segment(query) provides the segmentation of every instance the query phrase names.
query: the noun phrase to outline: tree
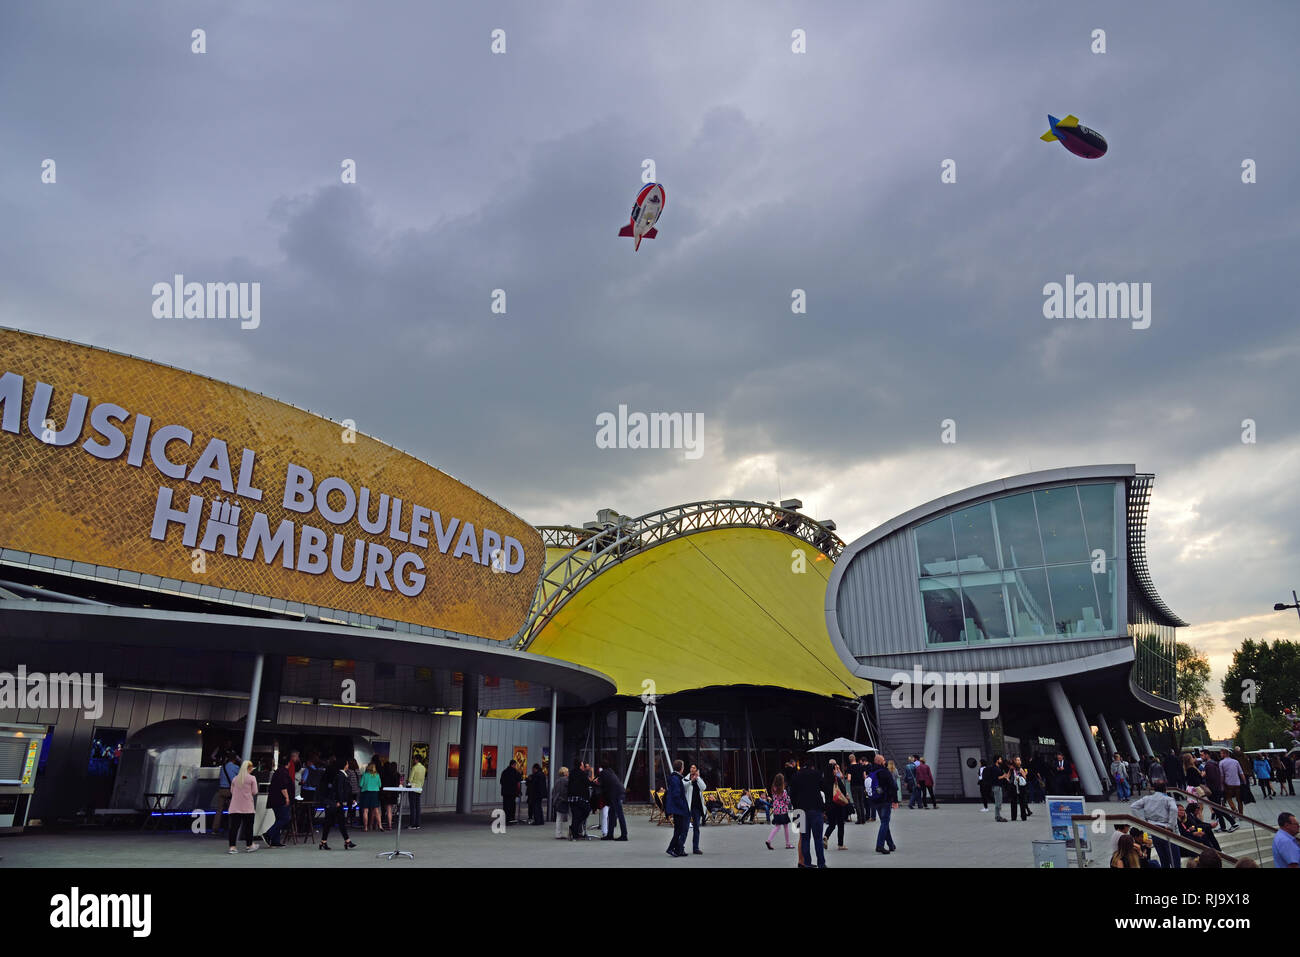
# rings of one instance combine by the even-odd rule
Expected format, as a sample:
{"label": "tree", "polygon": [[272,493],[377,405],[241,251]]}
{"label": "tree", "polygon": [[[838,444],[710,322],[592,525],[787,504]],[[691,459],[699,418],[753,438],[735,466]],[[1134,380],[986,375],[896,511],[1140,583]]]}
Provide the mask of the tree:
{"label": "tree", "polygon": [[1187,744],[1208,743],[1208,735],[1205,729],[1206,721],[1214,706],[1214,698],[1209,689],[1211,671],[1208,658],[1188,644],[1179,640],[1176,645],[1176,696],[1180,709],[1180,716],[1153,723],[1157,732],[1168,734],[1179,750]]}
{"label": "tree", "polygon": [[1286,723],[1279,715],[1257,707],[1249,716],[1240,723],[1236,741],[1243,751],[1250,751],[1274,746],[1285,747],[1287,743],[1285,731]]}
{"label": "tree", "polygon": [[1256,711],[1261,709],[1271,715],[1279,715],[1300,700],[1300,643],[1278,639],[1271,645],[1266,641],[1257,641],[1247,638],[1236,653],[1222,683],[1223,701],[1227,708],[1237,716],[1239,727]]}

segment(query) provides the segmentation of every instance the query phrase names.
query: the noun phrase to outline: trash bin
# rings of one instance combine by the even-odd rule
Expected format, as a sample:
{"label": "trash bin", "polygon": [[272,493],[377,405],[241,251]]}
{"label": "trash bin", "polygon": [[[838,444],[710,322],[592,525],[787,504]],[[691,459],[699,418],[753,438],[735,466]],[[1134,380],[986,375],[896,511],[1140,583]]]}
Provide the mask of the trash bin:
{"label": "trash bin", "polygon": [[1034,868],[1068,868],[1067,842],[1063,840],[1033,840]]}

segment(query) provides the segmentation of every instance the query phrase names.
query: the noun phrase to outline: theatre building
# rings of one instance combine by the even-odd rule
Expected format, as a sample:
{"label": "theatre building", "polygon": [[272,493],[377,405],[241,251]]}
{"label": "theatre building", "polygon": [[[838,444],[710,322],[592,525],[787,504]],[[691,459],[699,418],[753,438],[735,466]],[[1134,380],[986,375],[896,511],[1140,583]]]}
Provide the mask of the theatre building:
{"label": "theatre building", "polygon": [[[144,360],[12,330],[0,333],[0,673],[27,676],[13,701],[0,699],[0,722],[43,737],[33,795],[24,796],[19,820],[84,821],[116,810],[208,808],[217,785],[217,755],[226,749],[254,759],[264,784],[273,762],[294,750],[367,760],[382,753],[408,771],[416,754],[428,760],[425,807],[466,810],[496,802],[498,770],[513,757],[549,766],[556,745],[549,721],[514,721],[500,716],[581,706],[613,695],[615,683],[598,670],[515,648],[530,609],[546,552],[539,532],[512,513],[424,462],[345,426],[253,392]],[[75,674],[86,678],[76,707],[37,695],[41,676]]]}
{"label": "theatre building", "polygon": [[[1153,478],[1129,464],[1055,469],[1015,476],[969,488],[924,504],[868,532],[846,547],[830,578],[824,611],[831,639],[847,669],[877,684],[873,704],[883,748],[892,754],[923,753],[935,769],[936,793],[976,798],[978,761],[994,752],[1025,755],[1061,750],[1074,762],[1084,794],[1097,796],[1107,775],[1101,750],[1151,754],[1142,722],[1176,716],[1175,630],[1186,624],[1165,605],[1152,584],[1145,553],[1145,522]],[[985,691],[985,700],[960,699],[948,690],[959,687]],[[924,688],[942,686],[945,696],[924,698]]]}

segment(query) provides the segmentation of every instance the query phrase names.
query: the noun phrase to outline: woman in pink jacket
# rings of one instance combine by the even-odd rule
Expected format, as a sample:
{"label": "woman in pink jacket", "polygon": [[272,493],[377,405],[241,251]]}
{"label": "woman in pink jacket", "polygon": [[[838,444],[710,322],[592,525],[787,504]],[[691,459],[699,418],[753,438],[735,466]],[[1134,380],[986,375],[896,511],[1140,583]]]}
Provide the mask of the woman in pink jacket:
{"label": "woman in pink jacket", "polygon": [[254,852],[260,848],[253,840],[254,832],[255,800],[258,793],[258,784],[252,772],[252,761],[245,760],[231,786],[231,796],[228,814],[230,819],[228,854],[236,854],[236,843],[240,832],[246,829],[246,852]]}

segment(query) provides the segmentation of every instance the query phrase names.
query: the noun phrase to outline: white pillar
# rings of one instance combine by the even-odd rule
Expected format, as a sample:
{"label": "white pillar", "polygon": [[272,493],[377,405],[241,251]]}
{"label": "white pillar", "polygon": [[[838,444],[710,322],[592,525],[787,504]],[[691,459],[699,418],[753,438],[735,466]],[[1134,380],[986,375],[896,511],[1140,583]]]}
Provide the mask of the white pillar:
{"label": "white pillar", "polygon": [[248,711],[241,755],[241,762],[251,760],[254,733],[264,666],[264,655],[259,653],[256,657],[254,663],[253,679],[249,699]]}
{"label": "white pillar", "polygon": [[1102,759],[1089,723],[1085,714],[1080,704],[1074,703],[1074,711],[1091,758],[1099,774],[1099,782],[1104,782],[1108,780],[1108,774],[1105,764]]}
{"label": "white pillar", "polygon": [[1098,713],[1098,725],[1107,746],[1112,757],[1116,754],[1117,750],[1112,734],[1108,725],[1108,721],[1103,713]]}
{"label": "white pillar", "polygon": [[556,748],[558,692],[552,688],[550,722],[550,755],[548,772],[549,778],[547,805],[548,809],[552,809],[552,796],[554,791],[557,769],[557,757]]}
{"label": "white pillar", "polygon": [[1073,763],[1078,774],[1082,789],[1086,797],[1098,798],[1102,797],[1102,790],[1088,750],[1083,740],[1078,721],[1071,709],[1070,703],[1059,681],[1050,681],[1047,685],[1048,696]]}
{"label": "white pillar", "polygon": [[1148,757],[1156,757],[1155,753],[1146,736],[1142,723],[1135,721],[1135,727],[1142,745]]}
{"label": "white pillar", "polygon": [[1125,756],[1127,761],[1132,761],[1139,757],[1138,751],[1130,734],[1128,726],[1126,722],[1121,722],[1119,726],[1126,749]]}

